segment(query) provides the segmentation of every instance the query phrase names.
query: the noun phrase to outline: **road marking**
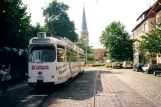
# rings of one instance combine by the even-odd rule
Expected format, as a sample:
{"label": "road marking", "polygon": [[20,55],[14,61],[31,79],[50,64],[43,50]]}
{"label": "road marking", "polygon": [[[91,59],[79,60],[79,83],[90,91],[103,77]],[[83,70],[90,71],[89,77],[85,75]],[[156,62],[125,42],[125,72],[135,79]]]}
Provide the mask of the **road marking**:
{"label": "road marking", "polygon": [[[25,84],[23,85],[18,86],[11,88],[9,88],[8,91],[11,91],[21,87],[27,86],[29,84]],[[3,92],[1,91],[0,91],[1,94]]]}

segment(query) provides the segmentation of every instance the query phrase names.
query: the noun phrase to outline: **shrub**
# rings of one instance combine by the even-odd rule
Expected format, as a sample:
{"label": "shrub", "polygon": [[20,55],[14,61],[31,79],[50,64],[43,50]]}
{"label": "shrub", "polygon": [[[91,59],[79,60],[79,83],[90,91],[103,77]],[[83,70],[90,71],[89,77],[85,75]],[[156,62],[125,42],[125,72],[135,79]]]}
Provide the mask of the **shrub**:
{"label": "shrub", "polygon": [[110,63],[106,63],[105,66],[107,68],[111,68],[112,66],[112,64]]}
{"label": "shrub", "polygon": [[93,64],[86,64],[86,66],[91,67],[92,67]]}
{"label": "shrub", "polygon": [[96,67],[101,66],[105,66],[105,63],[95,63],[91,64],[86,64],[86,66],[91,67]]}

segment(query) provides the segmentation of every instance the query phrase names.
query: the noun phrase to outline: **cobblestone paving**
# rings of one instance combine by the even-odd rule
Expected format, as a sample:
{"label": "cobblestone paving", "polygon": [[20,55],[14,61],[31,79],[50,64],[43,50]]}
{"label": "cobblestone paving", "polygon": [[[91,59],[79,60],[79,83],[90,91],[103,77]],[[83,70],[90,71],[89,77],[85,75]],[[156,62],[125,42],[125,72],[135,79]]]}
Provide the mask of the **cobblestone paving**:
{"label": "cobblestone paving", "polygon": [[154,107],[158,106],[156,105],[152,102],[143,96],[139,93],[137,92],[132,88],[123,82],[118,78],[114,75],[118,74],[122,75],[118,72],[113,73],[106,70],[105,72],[101,71],[101,78],[103,89],[102,93],[101,91],[99,98],[97,95],[96,100],[96,107]]}
{"label": "cobblestone paving", "polygon": [[[110,85],[107,80],[107,75],[109,75],[109,73],[107,72],[101,71],[97,72],[100,73],[100,78],[99,76],[97,80],[97,84],[96,93],[97,91],[96,96],[96,100],[95,107],[121,107],[120,102],[119,102],[115,93],[112,89]],[[100,89],[100,83],[102,83],[102,88],[100,92]]]}
{"label": "cobblestone paving", "polygon": [[115,70],[110,70],[115,73],[117,72],[120,74],[116,74],[117,77],[122,81],[123,81],[138,92],[140,93],[148,99],[152,100],[153,102],[159,106],[161,106],[161,85],[160,80],[161,82],[161,77],[156,77],[151,74],[146,74],[139,72],[135,72],[130,69],[113,69]]}
{"label": "cobblestone paving", "polygon": [[[94,107],[155,107],[159,106],[157,105],[153,102],[138,92],[134,89],[119,78],[117,76],[124,74],[120,71],[111,72],[105,68],[89,68],[85,73],[74,80],[69,84],[62,89],[55,92],[49,97],[43,105],[45,107],[93,107],[94,100],[93,94],[94,80],[94,79],[97,73],[96,88],[95,105]],[[128,74],[130,75],[128,76],[134,76],[132,75]],[[95,71],[100,70],[97,72]]]}
{"label": "cobblestone paving", "polygon": [[[94,69],[90,69],[89,67],[90,71],[86,71],[86,72],[75,79],[70,83],[66,86],[60,90],[53,93],[46,101],[43,105],[44,107],[48,106],[49,107],[90,107],[92,106],[93,96],[93,87],[94,79],[96,71],[94,67]],[[100,85],[101,87],[101,84]]]}

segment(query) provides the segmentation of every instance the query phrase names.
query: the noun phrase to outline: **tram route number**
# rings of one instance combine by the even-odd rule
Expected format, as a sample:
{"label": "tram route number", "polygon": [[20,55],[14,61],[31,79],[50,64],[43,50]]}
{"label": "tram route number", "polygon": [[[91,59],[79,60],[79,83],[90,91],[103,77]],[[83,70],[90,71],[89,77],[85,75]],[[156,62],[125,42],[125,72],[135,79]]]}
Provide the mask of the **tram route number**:
{"label": "tram route number", "polygon": [[37,76],[37,80],[43,80],[43,76]]}

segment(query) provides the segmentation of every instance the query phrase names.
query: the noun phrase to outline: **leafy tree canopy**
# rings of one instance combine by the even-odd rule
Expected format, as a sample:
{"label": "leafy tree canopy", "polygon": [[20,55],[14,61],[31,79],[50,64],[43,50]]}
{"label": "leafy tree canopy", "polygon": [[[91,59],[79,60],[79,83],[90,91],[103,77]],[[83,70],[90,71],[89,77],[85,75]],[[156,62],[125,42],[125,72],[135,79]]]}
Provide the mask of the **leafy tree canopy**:
{"label": "leafy tree canopy", "polygon": [[[45,25],[49,27],[49,30],[48,31],[54,35],[62,37],[66,37],[72,41],[73,41],[73,42],[78,40],[78,36],[76,32],[75,31],[75,25],[73,21],[70,21],[69,17],[66,11],[68,11],[69,8],[70,7],[62,2],[58,2],[57,0],[53,0],[55,1],[52,1],[44,11],[43,14],[46,18],[45,21],[47,25]],[[48,19],[49,17],[52,18],[57,17],[55,16],[60,15],[58,19],[51,21],[53,22],[48,23]]]}
{"label": "leafy tree canopy", "polygon": [[102,45],[107,48],[109,52],[109,56],[113,59],[121,61],[128,60],[132,60],[133,56],[133,48],[132,44],[133,44],[132,40],[130,40],[130,36],[129,36],[128,32],[125,31],[125,26],[118,21],[117,23],[117,21],[113,21],[111,24],[107,25],[107,26],[100,37],[100,41]]}
{"label": "leafy tree canopy", "polygon": [[28,43],[28,35],[31,35],[32,29],[31,24],[30,26],[30,21],[31,15],[27,15],[26,8],[27,10],[27,6],[23,4],[21,0],[2,0],[0,3],[1,4],[0,13],[0,27],[1,25],[0,34],[0,45],[12,47],[21,48],[26,48]]}
{"label": "leafy tree canopy", "polygon": [[161,52],[161,34],[160,36],[161,32],[161,28],[160,30],[161,26],[161,24],[158,24],[152,23],[153,28],[152,29],[149,33],[144,33],[146,34],[142,36],[143,40],[144,41],[140,41],[140,46],[139,47],[141,51],[152,53],[156,53]]}

